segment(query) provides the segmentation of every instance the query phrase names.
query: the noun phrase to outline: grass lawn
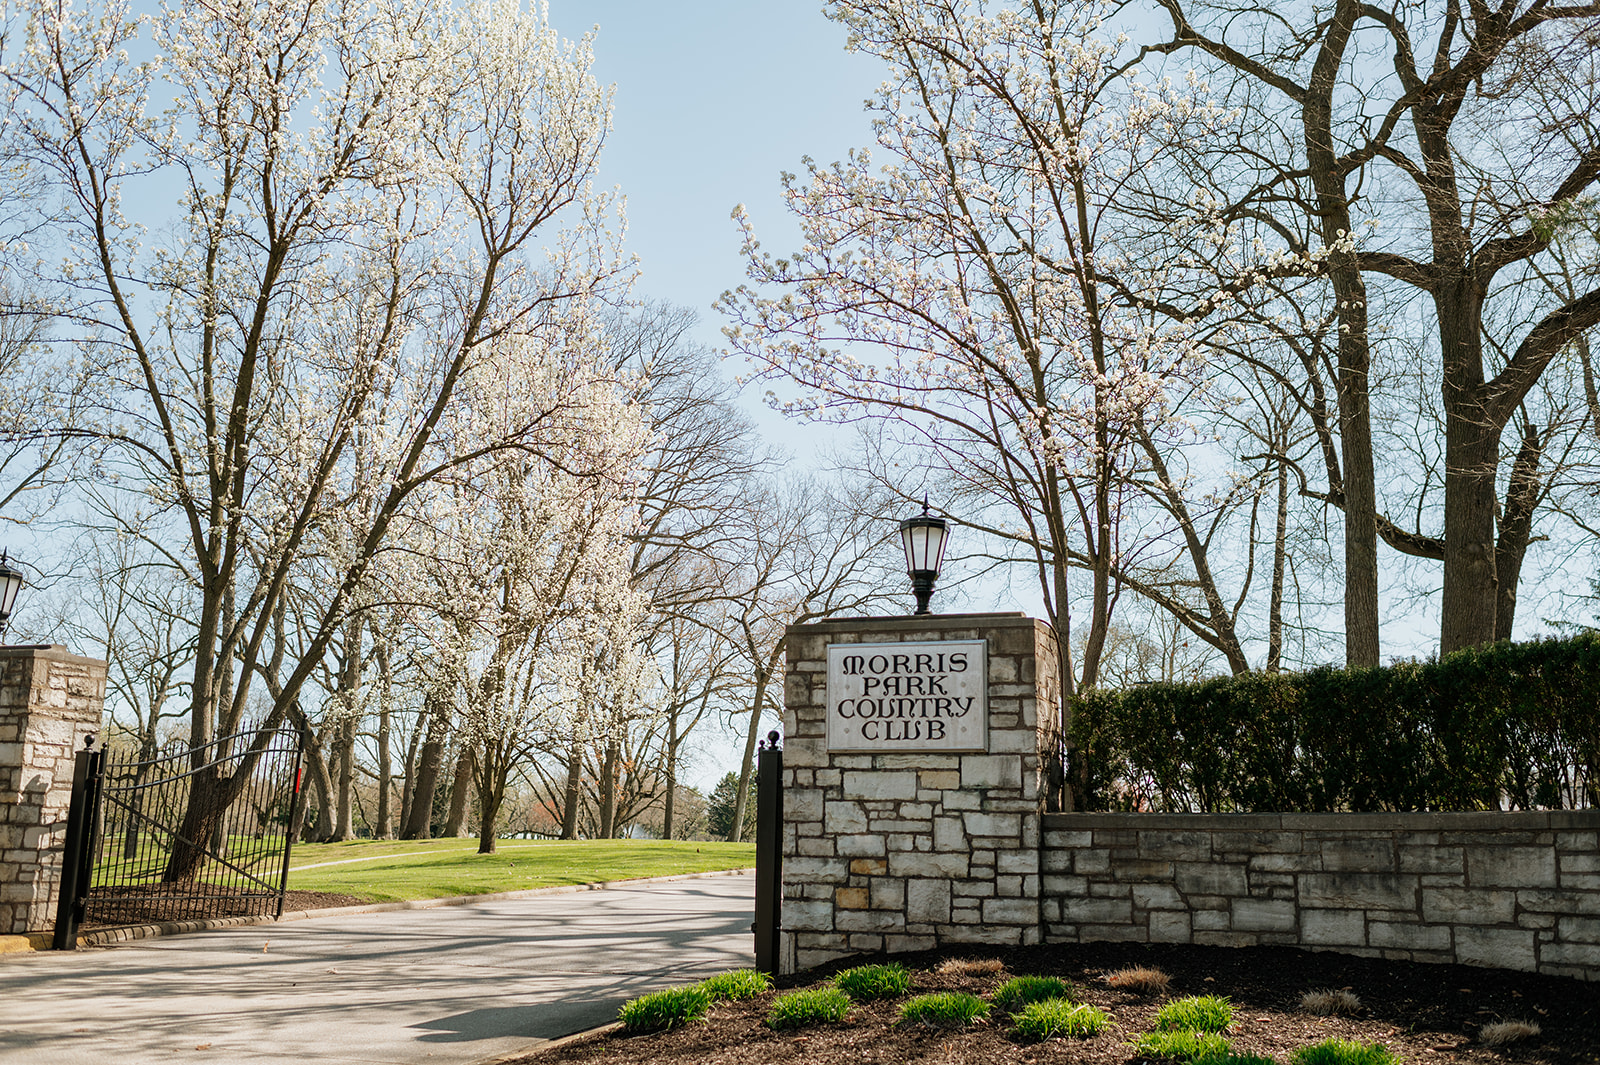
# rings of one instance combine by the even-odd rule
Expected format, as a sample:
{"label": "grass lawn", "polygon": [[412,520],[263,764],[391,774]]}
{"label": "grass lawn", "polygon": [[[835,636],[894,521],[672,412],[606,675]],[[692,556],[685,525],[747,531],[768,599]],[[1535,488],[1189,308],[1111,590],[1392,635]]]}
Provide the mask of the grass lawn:
{"label": "grass lawn", "polygon": [[478,855],[476,839],[444,839],[421,841],[358,841],[324,844],[297,844],[293,849],[288,888],[351,895],[375,901],[409,900],[488,893],[614,880],[684,874],[750,867],[754,864],[754,843],[649,841],[645,840],[571,841],[502,840],[495,855]]}

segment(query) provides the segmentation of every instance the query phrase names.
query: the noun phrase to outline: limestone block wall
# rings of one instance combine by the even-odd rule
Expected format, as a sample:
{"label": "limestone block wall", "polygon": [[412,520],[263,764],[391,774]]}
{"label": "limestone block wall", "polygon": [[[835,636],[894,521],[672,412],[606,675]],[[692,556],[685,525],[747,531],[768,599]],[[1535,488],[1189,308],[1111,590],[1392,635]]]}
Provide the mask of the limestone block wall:
{"label": "limestone block wall", "polygon": [[59,646],[39,647],[0,647],[0,935],[46,931],[54,926],[61,857],[76,753],[88,733],[100,731],[107,667],[100,661],[71,654]]}
{"label": "limestone block wall", "polygon": [[[834,621],[791,627],[787,633],[784,747],[783,901],[781,908],[780,968],[786,973],[859,952],[920,950],[947,943],[1026,944],[1040,942],[1040,821],[1045,785],[1043,751],[1054,735],[1057,681],[1054,637],[1047,625],[1018,613]],[[844,753],[828,751],[826,732],[827,646],[840,643],[897,643],[986,639],[989,723],[987,750],[973,753]]]}
{"label": "limestone block wall", "polygon": [[1121,814],[1048,814],[1043,820],[1043,917],[1050,941],[1125,940],[1236,946],[1278,944],[1367,956],[1509,968],[1600,981],[1600,810],[1505,813],[1177,815]]}

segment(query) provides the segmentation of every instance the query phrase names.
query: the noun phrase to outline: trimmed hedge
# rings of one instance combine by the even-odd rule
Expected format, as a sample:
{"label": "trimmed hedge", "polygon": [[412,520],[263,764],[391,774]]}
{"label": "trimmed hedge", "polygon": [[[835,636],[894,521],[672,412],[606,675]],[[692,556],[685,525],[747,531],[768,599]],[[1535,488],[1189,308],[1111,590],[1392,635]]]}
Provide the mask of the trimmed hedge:
{"label": "trimmed hedge", "polygon": [[1457,652],[1438,660],[1367,669],[1318,668],[1301,674],[1250,673],[1193,684],[1154,684],[1123,692],[1088,690],[1074,704],[1068,767],[1083,809],[1182,812],[1458,811],[1508,809],[1576,809],[1600,806],[1600,633],[1566,639],[1492,645]]}

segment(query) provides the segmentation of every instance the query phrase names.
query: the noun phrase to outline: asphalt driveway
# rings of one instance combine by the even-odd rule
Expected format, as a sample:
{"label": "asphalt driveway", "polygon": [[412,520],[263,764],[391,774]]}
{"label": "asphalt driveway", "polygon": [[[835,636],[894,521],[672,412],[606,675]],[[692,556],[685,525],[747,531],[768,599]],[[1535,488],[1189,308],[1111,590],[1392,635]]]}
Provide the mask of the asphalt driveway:
{"label": "asphalt driveway", "polygon": [[307,1065],[467,1065],[611,1021],[620,1003],[639,994],[752,964],[753,876],[743,874],[624,884],[599,890],[480,902],[446,908],[335,916],[138,941],[126,945],[0,957],[0,1065],[167,1065],[171,1062],[292,1062]]}

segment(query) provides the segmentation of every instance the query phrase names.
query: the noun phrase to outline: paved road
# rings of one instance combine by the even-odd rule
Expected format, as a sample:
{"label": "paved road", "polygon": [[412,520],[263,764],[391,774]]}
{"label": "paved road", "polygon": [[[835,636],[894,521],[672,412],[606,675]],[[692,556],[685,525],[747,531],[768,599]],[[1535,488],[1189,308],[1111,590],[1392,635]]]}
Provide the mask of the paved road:
{"label": "paved road", "polygon": [[475,1063],[613,1020],[620,1003],[641,993],[752,963],[753,876],[744,874],[702,877],[432,909],[331,917],[147,940],[122,946],[0,957],[0,1065],[169,1065],[173,1062],[292,1063],[296,1065],[459,1065]]}

